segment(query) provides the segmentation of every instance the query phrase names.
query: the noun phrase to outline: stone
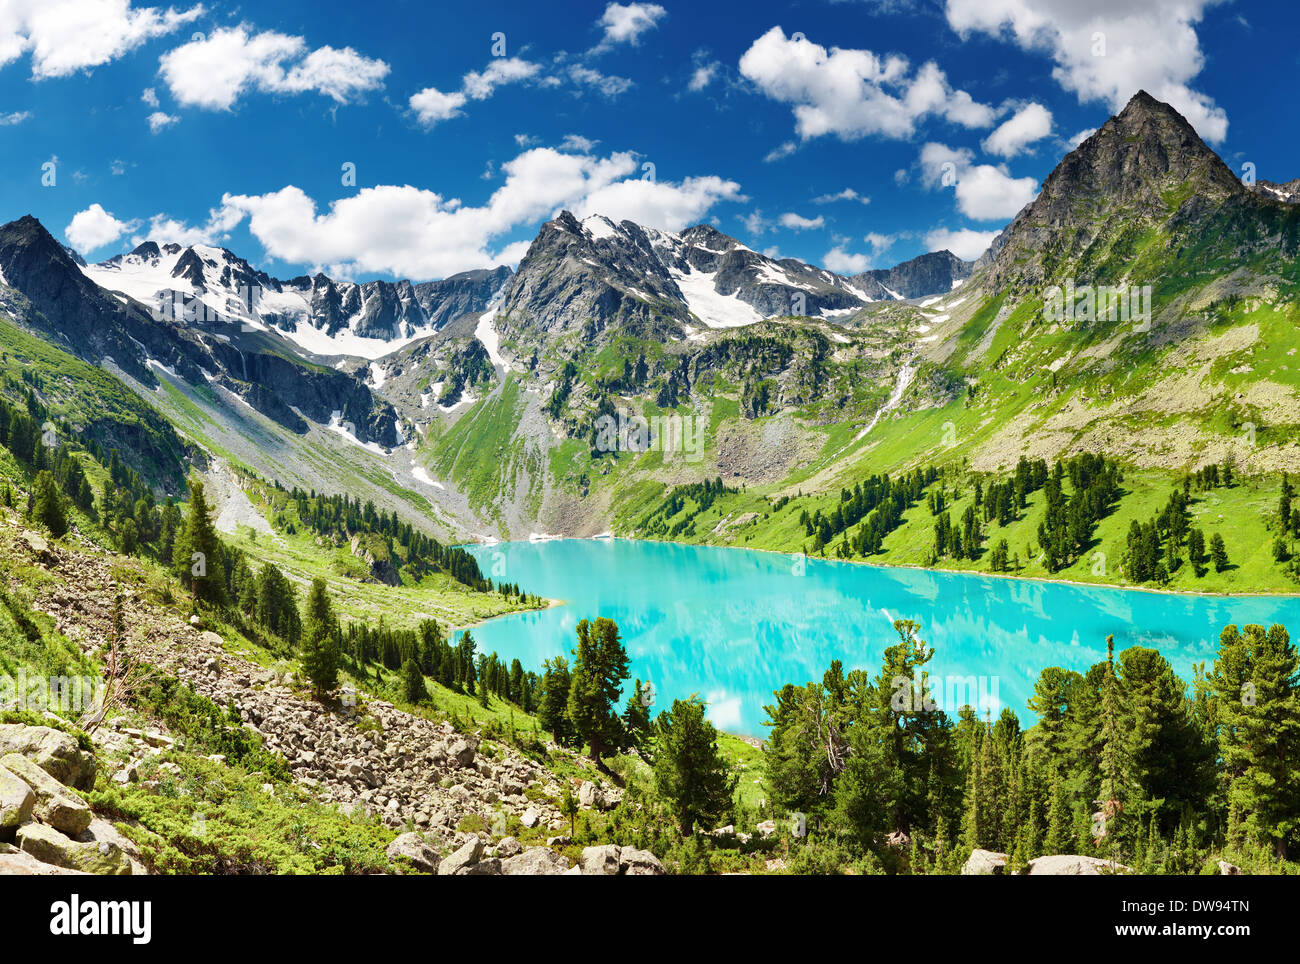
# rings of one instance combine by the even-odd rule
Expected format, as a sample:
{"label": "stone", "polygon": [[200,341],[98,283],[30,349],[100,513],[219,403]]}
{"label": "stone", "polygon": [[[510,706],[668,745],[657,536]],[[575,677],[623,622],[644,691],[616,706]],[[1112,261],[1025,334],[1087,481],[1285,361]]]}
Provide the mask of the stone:
{"label": "stone", "polygon": [[546,843],[547,847],[555,848],[559,848],[567,846],[571,844],[571,838],[566,835],[559,835],[548,838]]}
{"label": "stone", "polygon": [[54,728],[17,724],[0,724],[0,756],[13,753],[26,757],[59,782],[80,790],[93,789],[96,770],[95,758],[92,753],[81,750],[76,739],[68,734]]}
{"label": "stone", "polygon": [[592,783],[588,781],[584,781],[579,788],[579,805],[587,808],[598,807],[599,791],[597,787]]}
{"label": "stone", "polygon": [[500,840],[496,846],[496,856],[504,859],[513,857],[523,852],[523,846],[514,836],[507,836]]}
{"label": "stone", "polygon": [[776,831],[776,823],[771,820],[765,820],[757,825],[756,829],[762,837],[766,838],[772,836]]}
{"label": "stone", "polygon": [[650,851],[624,847],[620,853],[620,865],[623,875],[634,876],[665,875],[666,871],[659,859]]}
{"label": "stone", "polygon": [[481,860],[471,865],[462,871],[460,875],[468,875],[472,876],[487,875],[500,875],[502,872],[502,861],[497,858],[493,857]]}
{"label": "stone", "polygon": [[1093,876],[1117,874],[1130,874],[1134,872],[1131,868],[1113,861],[1082,855],[1048,855],[1031,860],[1026,871],[1027,875],[1078,875]]}
{"label": "stone", "polygon": [[439,870],[440,859],[437,853],[424,839],[419,833],[408,832],[394,839],[387,847],[386,854],[390,862],[396,862],[400,859],[404,858],[421,871],[435,875]]}
{"label": "stone", "polygon": [[1218,867],[1220,875],[1241,875],[1243,870],[1239,867],[1225,860],[1218,860]]}
{"label": "stone", "polygon": [[468,740],[460,739],[452,743],[448,748],[447,753],[450,758],[455,760],[458,766],[462,768],[468,768],[473,765],[476,753],[476,749]]}
{"label": "stone", "polygon": [[18,827],[30,819],[37,797],[29,785],[6,768],[0,766],[0,840],[11,840]]}
{"label": "stone", "polygon": [[449,856],[442,860],[438,868],[438,875],[466,875],[471,867],[479,861],[483,853],[484,845],[481,839],[474,837]]}
{"label": "stone", "polygon": [[0,765],[27,784],[35,794],[36,801],[31,814],[38,820],[72,837],[79,835],[89,827],[92,817],[91,809],[83,800],[66,791],[65,787],[30,760],[17,754],[8,754],[0,758]]}
{"label": "stone", "polygon": [[506,875],[562,875],[570,870],[570,863],[567,858],[546,847],[534,847],[501,861],[501,874]]}
{"label": "stone", "polygon": [[970,856],[961,869],[961,875],[1004,875],[1008,858],[1008,854],[979,849],[974,849]]}
{"label": "stone", "polygon": [[65,875],[86,875],[81,871],[73,870],[42,862],[31,855],[20,851],[9,853],[0,853],[0,876],[42,876]]}
{"label": "stone", "polygon": [[530,806],[524,812],[521,817],[521,824],[526,828],[531,829],[537,826],[541,819],[541,815],[535,808]]}
{"label": "stone", "polygon": [[583,875],[617,875],[620,871],[620,848],[615,845],[602,845],[584,848],[582,852],[580,863]]}
{"label": "stone", "polygon": [[37,823],[29,823],[19,828],[16,839],[20,849],[40,861],[73,870],[102,875],[131,875],[132,870],[129,858],[118,846],[107,841],[85,842],[74,841],[53,828]]}

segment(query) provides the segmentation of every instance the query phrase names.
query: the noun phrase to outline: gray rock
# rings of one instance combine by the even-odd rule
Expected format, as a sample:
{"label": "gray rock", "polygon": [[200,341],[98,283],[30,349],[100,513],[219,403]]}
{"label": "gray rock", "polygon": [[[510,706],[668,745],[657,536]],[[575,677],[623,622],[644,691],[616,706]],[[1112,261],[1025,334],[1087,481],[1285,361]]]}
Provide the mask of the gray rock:
{"label": "gray rock", "polygon": [[624,847],[620,853],[620,863],[621,871],[624,875],[633,876],[665,875],[666,871],[659,859],[650,851]]}
{"label": "gray rock", "polygon": [[1220,875],[1240,875],[1243,873],[1241,868],[1225,860],[1218,860],[1218,867]]}
{"label": "gray rock", "polygon": [[1092,876],[1122,874],[1130,874],[1134,872],[1131,868],[1113,861],[1082,855],[1049,855],[1030,860],[1026,874],[1032,875],[1081,875]]}
{"label": "gray rock", "polygon": [[618,875],[621,869],[620,854],[620,848],[615,845],[601,845],[584,848],[580,863],[583,875]]}
{"label": "gray rock", "polygon": [[438,868],[438,875],[464,875],[468,873],[470,868],[479,861],[483,853],[484,845],[481,839],[474,837],[449,856],[442,860]]}
{"label": "gray rock", "polygon": [[47,727],[36,727],[17,724],[0,724],[0,756],[13,753],[26,757],[59,782],[80,790],[93,789],[96,767],[94,755],[81,750],[75,738],[59,730]]}
{"label": "gray rock", "polygon": [[31,787],[25,782],[6,768],[0,766],[0,840],[11,840],[18,827],[29,820],[37,797]]}
{"label": "gray rock", "polygon": [[79,835],[89,827],[92,817],[91,810],[85,802],[66,790],[64,786],[26,757],[14,753],[0,757],[0,765],[28,785],[35,794],[36,801],[31,813],[39,820],[72,837]]}
{"label": "gray rock", "polygon": [[522,845],[514,836],[507,836],[499,841],[496,846],[496,856],[503,858],[510,858],[519,854],[524,850]]}
{"label": "gray rock", "polygon": [[103,875],[132,875],[132,867],[127,855],[116,845],[107,841],[85,843],[72,840],[50,827],[36,823],[28,823],[19,828],[16,838],[19,848],[40,861],[69,869]]}
{"label": "gray rock", "polygon": [[405,858],[419,870],[435,875],[439,868],[440,860],[437,853],[419,833],[408,832],[394,839],[387,847],[386,854],[391,863]]}
{"label": "gray rock", "polygon": [[501,873],[505,875],[562,875],[570,870],[570,863],[568,859],[546,847],[534,847],[501,862]]}
{"label": "gray rock", "polygon": [[1008,858],[1008,854],[979,849],[974,849],[962,868],[961,875],[1004,875]]}
{"label": "gray rock", "polygon": [[530,806],[524,812],[521,817],[521,824],[526,828],[531,829],[537,826],[541,819],[541,815],[535,808]]}

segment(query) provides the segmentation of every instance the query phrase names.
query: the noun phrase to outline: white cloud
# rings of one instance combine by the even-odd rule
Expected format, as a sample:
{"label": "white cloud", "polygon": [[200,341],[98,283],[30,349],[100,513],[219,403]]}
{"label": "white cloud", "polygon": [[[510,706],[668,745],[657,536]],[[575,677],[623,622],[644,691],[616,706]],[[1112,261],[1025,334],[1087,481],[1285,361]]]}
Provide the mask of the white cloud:
{"label": "white cloud", "polygon": [[940,143],[927,143],[921,150],[922,181],[927,187],[954,188],[958,209],[967,216],[979,220],[1009,219],[1035,198],[1037,191],[1037,180],[1031,177],[1014,178],[1002,167],[972,164],[973,154],[969,149],[954,149]]}
{"label": "white cloud", "polygon": [[783,227],[793,230],[801,230],[820,229],[825,225],[824,217],[807,218],[794,212],[786,212],[780,216],[779,221]]}
{"label": "white cloud", "polygon": [[1017,155],[1032,143],[1046,137],[1051,133],[1053,121],[1050,111],[1038,103],[1029,103],[1019,109],[983,140],[982,146],[987,152],[1009,158]]}
{"label": "white cloud", "polygon": [[768,153],[763,159],[765,163],[770,163],[792,155],[797,151],[797,145],[792,141],[787,141],[779,145]]}
{"label": "white cloud", "polygon": [[160,107],[160,102],[154,87],[150,87],[143,90],[141,96],[141,100],[147,106],[156,109]]}
{"label": "white cloud", "polygon": [[931,252],[947,250],[964,260],[974,260],[986,251],[999,232],[995,231],[979,231],[971,229],[952,230],[944,228],[936,228],[927,233],[924,240]]}
{"label": "white cloud", "polygon": [[700,220],[719,201],[744,199],[737,183],[713,176],[689,177],[678,183],[640,180],[639,157],[627,152],[602,157],[535,147],[501,166],[504,182],[482,206],[466,206],[458,199],[408,185],[379,185],[331,202],[323,211],[312,197],[294,185],[262,195],[225,195],[205,226],[196,228],[158,216],[151,225],[151,235],[159,240],[183,237],[219,238],[247,219],[248,229],[272,257],[296,264],[327,266],[344,274],[385,273],[419,279],[442,277],[465,270],[518,261],[528,243],[502,239],[567,207],[581,217],[595,212],[675,231]]}
{"label": "white cloud", "polygon": [[848,142],[871,134],[903,140],[913,134],[917,120],[936,115],[967,128],[990,127],[996,116],[992,108],[975,102],[966,92],[952,89],[941,69],[931,61],[912,72],[907,59],[896,55],[881,57],[867,50],[822,47],[796,34],[788,38],[780,27],[774,27],[755,41],[740,60],[740,72],[770,98],[793,105],[797,133],[804,140],[830,134]]}
{"label": "white cloud", "polygon": [[604,31],[601,43],[596,49],[602,51],[620,43],[637,44],[643,34],[655,28],[660,20],[668,14],[665,8],[657,4],[635,2],[627,4],[613,2],[608,4],[601,18],[596,22]]}
{"label": "white cloud", "polygon": [[135,227],[134,223],[121,221],[108,212],[99,203],[92,203],[88,208],[76,214],[64,230],[64,235],[72,246],[83,253],[93,251],[117,240]]}
{"label": "white cloud", "polygon": [[133,8],[129,0],[6,0],[0,7],[0,66],[6,65],[31,52],[33,79],[61,77],[108,63],[131,51],[150,39],[168,34],[200,16],[205,11],[201,4],[179,12],[172,8],[162,11],[152,7]]}
{"label": "white cloud", "polygon": [[430,86],[409,97],[409,106],[415,113],[418,121],[425,127],[431,127],[441,121],[447,120],[462,114],[461,108],[467,103],[468,98],[461,92],[444,93]]}
{"label": "white cloud", "polygon": [[338,103],[348,103],[366,92],[380,88],[390,69],[384,61],[365,57],[348,47],[341,50],[326,46],[309,51],[304,38],[269,31],[252,34],[242,25],[232,28],[220,28],[207,35],[169,51],[160,58],[160,73],[178,104],[213,110],[228,110],[248,91],[289,94],[313,92],[329,97]]}
{"label": "white cloud", "polygon": [[1072,135],[1067,141],[1068,147],[1072,150],[1096,132],[1097,128],[1086,128]]}
{"label": "white cloud", "polygon": [[30,111],[18,111],[8,113],[0,114],[0,126],[13,126],[21,123],[29,119],[32,115]]}
{"label": "white cloud", "polygon": [[876,253],[883,252],[893,245],[897,238],[895,235],[887,235],[874,232],[870,232],[865,236],[864,241],[870,245]]}
{"label": "white cloud", "polygon": [[151,133],[156,134],[163,129],[179,121],[179,117],[175,115],[170,115],[161,111],[155,111],[150,114],[147,119]]}
{"label": "white cloud", "polygon": [[949,25],[960,34],[982,32],[995,37],[1010,37],[1021,49],[1045,52],[1054,60],[1053,78],[1065,89],[1076,94],[1080,103],[1100,101],[1116,112],[1141,88],[1178,109],[1205,139],[1218,143],[1226,137],[1227,115],[1211,98],[1189,87],[1204,65],[1195,26],[1215,0],[1147,0],[1141,3],[1122,2],[1084,3],[1070,0],[947,0],[946,14]]}
{"label": "white cloud", "polygon": [[595,90],[604,96],[612,98],[621,94],[633,86],[633,82],[628,78],[612,75],[606,75],[595,69],[581,64],[571,64],[568,69],[568,76],[576,84],[581,87],[588,87]]}
{"label": "white cloud", "polygon": [[490,97],[498,86],[525,81],[536,76],[540,69],[539,65],[519,58],[495,58],[484,71],[466,73],[462,80],[462,91],[469,97],[475,100],[482,100]]}
{"label": "white cloud", "polygon": [[845,188],[839,192],[823,194],[813,198],[813,203],[821,205],[841,201],[858,201],[863,204],[870,204],[870,198],[862,195],[853,188]]}
{"label": "white cloud", "polygon": [[688,84],[688,89],[696,92],[704,90],[711,84],[720,66],[717,62],[710,61],[699,65],[695,68]]}
{"label": "white cloud", "polygon": [[852,275],[861,273],[869,269],[872,260],[865,254],[846,252],[842,246],[836,246],[826,253],[823,258],[823,265],[826,269],[838,274]]}

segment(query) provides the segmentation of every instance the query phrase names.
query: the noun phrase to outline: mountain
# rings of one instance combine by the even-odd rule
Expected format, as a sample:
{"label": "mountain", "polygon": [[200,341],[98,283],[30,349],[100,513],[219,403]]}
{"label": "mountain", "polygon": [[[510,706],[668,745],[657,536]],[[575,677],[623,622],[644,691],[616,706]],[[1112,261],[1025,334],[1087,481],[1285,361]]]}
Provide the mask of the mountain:
{"label": "mountain", "polygon": [[434,332],[461,315],[484,310],[512,276],[509,267],[465,272],[440,281],[422,283],[378,281],[358,283],[335,281],[320,273],[281,281],[251,267],[248,262],[224,248],[146,241],[130,252],[83,268],[87,277],[108,291],[120,292],[148,306],[163,303],[180,309],[196,302],[217,315],[256,328],[274,328],[303,352],[324,356],[347,355],[376,358]]}
{"label": "mountain", "polygon": [[922,298],[948,292],[970,276],[975,263],[965,261],[945,250],[925,254],[888,269],[876,269],[867,271],[854,277],[877,300],[892,298],[897,300]]}

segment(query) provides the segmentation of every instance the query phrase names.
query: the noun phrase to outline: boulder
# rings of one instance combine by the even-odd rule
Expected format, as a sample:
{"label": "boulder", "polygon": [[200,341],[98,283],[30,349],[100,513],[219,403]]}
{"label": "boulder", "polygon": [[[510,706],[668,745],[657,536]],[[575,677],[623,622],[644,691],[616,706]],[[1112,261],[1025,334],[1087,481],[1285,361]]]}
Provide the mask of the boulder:
{"label": "boulder", "polygon": [[496,846],[495,851],[496,856],[504,859],[513,857],[520,854],[523,850],[522,844],[513,836],[507,836],[499,841]]}
{"label": "boulder", "polygon": [[96,770],[95,758],[92,753],[81,750],[76,739],[67,733],[52,728],[17,724],[0,724],[0,756],[13,753],[26,757],[59,782],[80,790],[89,790],[93,788]]}
{"label": "boulder", "polygon": [[570,864],[567,858],[546,847],[535,847],[501,861],[501,873],[505,875],[561,875],[569,871]]}
{"label": "boulder", "polygon": [[476,753],[476,747],[466,739],[458,739],[451,744],[447,750],[448,757],[456,762],[459,767],[468,768],[473,765]]}
{"label": "boulder", "polygon": [[620,848],[615,845],[603,845],[584,848],[582,852],[580,864],[583,875],[618,875],[621,867],[620,858]]}
{"label": "boulder", "polygon": [[132,867],[127,855],[116,845],[105,841],[85,843],[72,840],[51,827],[35,823],[29,823],[19,828],[16,839],[19,848],[41,862],[88,873],[106,875],[131,875]]}
{"label": "boulder", "polygon": [[521,817],[521,824],[526,828],[530,829],[536,827],[540,821],[541,815],[535,808],[530,806],[524,812]]}
{"label": "boulder", "polygon": [[1004,875],[1008,858],[1008,854],[979,849],[974,849],[970,856],[961,869],[961,875]]}
{"label": "boulder", "polygon": [[589,781],[583,781],[579,789],[579,805],[585,808],[599,807],[601,802],[600,797],[600,793],[597,787]]}
{"label": "boulder", "polygon": [[1239,867],[1225,860],[1218,860],[1218,867],[1220,875],[1241,875],[1243,870]]}
{"label": "boulder", "polygon": [[386,854],[390,862],[396,862],[404,857],[419,870],[432,874],[437,874],[440,862],[437,852],[430,846],[419,833],[409,832],[401,835],[392,841],[386,849]]}
{"label": "boulder", "polygon": [[1030,860],[1026,874],[1032,875],[1086,875],[1090,876],[1120,874],[1130,874],[1134,872],[1131,868],[1113,861],[1082,855],[1049,855]]}
{"label": "boulder", "polygon": [[476,837],[470,840],[440,863],[437,871],[438,875],[467,875],[471,867],[479,861],[483,853],[484,846],[482,840]]}
{"label": "boulder", "polygon": [[665,875],[666,871],[659,859],[649,851],[624,846],[620,853],[620,862],[621,872],[625,875],[634,876],[647,875]]}
{"label": "boulder", "polygon": [[36,801],[36,795],[28,784],[4,767],[0,767],[0,840],[12,840],[17,828],[29,820]]}
{"label": "boulder", "polygon": [[90,808],[83,800],[66,791],[65,787],[30,760],[16,753],[0,757],[0,765],[28,785],[35,794],[36,800],[32,813],[36,819],[72,837],[79,835],[90,826],[92,815]]}
{"label": "boulder", "polygon": [[85,875],[81,872],[42,862],[30,855],[21,851],[6,852],[0,851],[0,876],[42,876],[65,875]]}

